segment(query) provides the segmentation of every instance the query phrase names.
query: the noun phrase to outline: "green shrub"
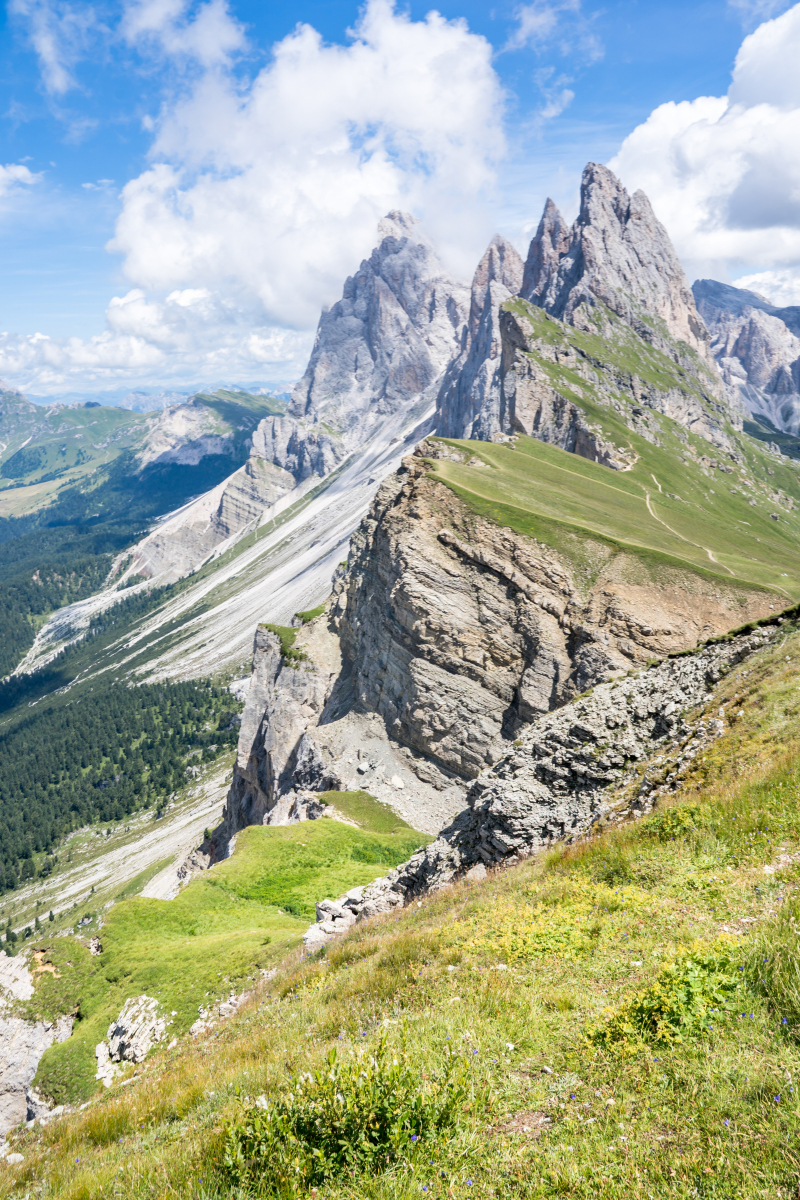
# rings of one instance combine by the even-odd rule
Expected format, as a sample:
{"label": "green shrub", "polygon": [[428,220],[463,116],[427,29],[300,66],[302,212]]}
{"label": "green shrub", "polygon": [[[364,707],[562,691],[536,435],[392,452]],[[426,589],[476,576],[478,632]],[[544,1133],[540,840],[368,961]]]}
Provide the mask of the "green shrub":
{"label": "green shrub", "polygon": [[634,879],[633,865],[630,857],[623,846],[616,841],[612,841],[602,848],[602,852],[592,857],[590,867],[592,878],[598,882],[605,883],[612,887],[629,883]]}
{"label": "green shrub", "polygon": [[691,804],[671,807],[644,820],[641,827],[644,834],[661,842],[665,842],[675,839],[684,837],[696,830],[702,822],[703,812],[700,806]]}
{"label": "green shrub", "polygon": [[437,1076],[423,1079],[412,1067],[404,1053],[391,1058],[385,1034],[373,1055],[362,1049],[343,1061],[332,1048],[323,1069],[299,1077],[290,1088],[273,1097],[243,1098],[240,1118],[230,1123],[225,1132],[224,1167],[232,1183],[264,1195],[296,1196],[339,1176],[381,1172],[400,1157],[455,1124],[468,1093],[468,1070],[466,1060],[446,1049]]}
{"label": "green shrub", "polygon": [[588,1039],[596,1045],[633,1051],[643,1042],[662,1044],[678,1043],[699,1036],[724,1019],[726,1010],[734,995],[743,986],[743,974],[733,959],[734,947],[720,941],[710,948],[699,943],[675,961],[664,965],[651,985],[636,994],[616,1011],[607,1012],[600,1024],[589,1030]]}

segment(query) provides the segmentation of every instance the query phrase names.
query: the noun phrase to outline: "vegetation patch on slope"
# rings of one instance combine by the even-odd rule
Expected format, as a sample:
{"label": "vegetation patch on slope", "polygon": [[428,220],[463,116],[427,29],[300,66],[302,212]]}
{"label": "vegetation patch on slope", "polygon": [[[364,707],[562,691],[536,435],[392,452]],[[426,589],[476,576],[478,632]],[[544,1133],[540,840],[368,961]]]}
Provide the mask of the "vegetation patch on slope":
{"label": "vegetation patch on slope", "polygon": [[[189,1197],[308,1195],[312,1180],[320,1200],[418,1195],[601,1198],[795,1196],[800,1178],[800,1127],[796,885],[800,879],[800,713],[796,684],[800,637],[796,630],[729,673],[706,707],[728,713],[727,732],[695,761],[680,790],[643,821],[568,848],[558,848],[473,886],[461,883],[406,909],[360,925],[322,954],[300,964],[289,957],[277,978],[258,988],[250,1008],[207,1037],[162,1052],[131,1086],[119,1088],[43,1131],[14,1137],[26,1160],[0,1177],[0,1195],[20,1195],[35,1182],[43,1196],[174,1194]],[[337,1067],[343,1113],[356,1114],[344,1143],[345,1167],[318,1157],[284,1191],[270,1168],[250,1172],[243,1192],[237,1146],[246,1150],[258,1107],[260,1146],[286,1128],[291,1136],[308,1129],[326,1103],[317,1078]],[[381,1158],[361,1092],[372,1071],[378,1100],[385,1067],[396,1059],[410,1085],[399,1088],[398,1123],[410,1136],[390,1140]],[[451,1123],[414,1132],[413,1099],[423,1101],[440,1085],[447,1054],[454,1053],[464,1088]],[[669,1012],[670,1037],[661,1036]]]}
{"label": "vegetation patch on slope", "polygon": [[[60,1013],[77,1012],[73,1037],[47,1051],[37,1075],[37,1086],[58,1101],[85,1099],[95,1089],[95,1048],[129,997],[144,993],[157,999],[170,1019],[170,1036],[184,1033],[197,1018],[199,1009],[251,986],[259,971],[279,961],[300,939],[315,915],[315,901],[367,883],[403,861],[428,839],[397,817],[391,823],[384,806],[366,793],[327,793],[341,802],[342,815],[358,815],[358,826],[329,818],[283,827],[251,827],[239,832],[233,856],[193,880],[170,902],[135,897],[113,905],[99,928],[94,921],[86,929],[87,937],[97,930],[102,941],[102,955],[92,955],[79,937],[47,937],[44,929],[29,943],[40,960],[35,997],[20,1010],[30,1017],[52,1019]],[[139,889],[147,880],[134,879],[128,887]]]}

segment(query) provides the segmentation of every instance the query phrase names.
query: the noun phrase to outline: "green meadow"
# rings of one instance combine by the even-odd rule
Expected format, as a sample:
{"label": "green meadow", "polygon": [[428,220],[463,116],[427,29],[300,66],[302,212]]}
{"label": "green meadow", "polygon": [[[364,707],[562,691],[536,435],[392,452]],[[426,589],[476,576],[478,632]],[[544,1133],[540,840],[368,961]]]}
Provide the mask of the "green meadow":
{"label": "green meadow", "polygon": [[[94,1050],[128,997],[143,994],[155,997],[171,1017],[170,1036],[183,1034],[198,1017],[198,1007],[250,988],[261,972],[275,965],[300,944],[304,932],[315,917],[315,902],[325,896],[334,897],[383,875],[428,840],[367,793],[327,793],[346,821],[324,818],[289,826],[252,826],[239,833],[234,854],[208,872],[198,875],[171,902],[135,897],[114,904],[99,929],[92,924],[85,939],[42,935],[32,943],[40,968],[35,996],[24,1008],[28,1015],[51,1019],[60,1013],[77,1012],[73,1037],[44,1054],[36,1083],[60,1102],[86,1099],[96,1088]],[[103,944],[102,956],[90,955],[87,939],[96,930]]]}

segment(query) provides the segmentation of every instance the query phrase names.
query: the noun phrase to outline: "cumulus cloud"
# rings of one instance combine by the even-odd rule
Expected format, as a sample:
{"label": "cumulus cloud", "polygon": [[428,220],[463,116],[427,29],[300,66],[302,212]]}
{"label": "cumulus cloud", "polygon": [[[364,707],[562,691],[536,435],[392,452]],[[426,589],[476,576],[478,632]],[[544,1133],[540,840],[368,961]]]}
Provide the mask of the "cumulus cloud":
{"label": "cumulus cloud", "polygon": [[800,7],[799,3],[780,16],[763,23],[745,39],[738,53],[728,95],[661,105],[627,137],[610,165],[630,188],[643,188],[671,235],[691,276],[707,275],[725,279],[749,266],[751,274],[779,270],[783,279],[800,278],[800,78],[795,66],[800,56]]}
{"label": "cumulus cloud", "polygon": [[260,299],[267,320],[307,328],[315,323],[322,302],[336,299],[343,279],[373,245],[377,220],[393,207],[408,208],[424,219],[429,232],[469,270],[477,248],[490,232],[481,206],[494,184],[494,163],[503,151],[501,88],[491,62],[491,45],[460,20],[447,21],[434,11],[419,22],[397,13],[387,0],[369,0],[347,46],[326,44],[316,30],[303,24],[274,47],[272,60],[244,91],[223,71],[206,71],[185,99],[164,116],[157,130],[151,167],[125,187],[112,249],[120,253],[130,282],[150,290],[203,285],[224,288],[233,281]]}
{"label": "cumulus cloud", "polygon": [[188,0],[134,0],[125,10],[120,31],[127,44],[156,49],[173,60],[193,61],[207,68],[228,62],[235,53],[243,49],[246,44],[244,29],[231,15],[224,0],[212,0],[200,6],[193,17],[188,14]]}
{"label": "cumulus cloud", "polygon": [[56,339],[37,333],[32,335],[0,334],[0,377],[22,389],[44,394],[71,386],[100,387],[118,382],[189,383],[237,378],[289,379],[301,372],[310,349],[311,335],[284,329],[264,327],[252,304],[219,298],[204,288],[175,290],[160,301],[150,300],[140,288],[112,300],[107,310],[105,332],[89,339]]}
{"label": "cumulus cloud", "polygon": [[302,372],[321,307],[339,298],[343,281],[375,245],[377,221],[392,208],[405,208],[417,214],[455,272],[468,275],[492,232],[490,206],[497,162],[504,152],[502,125],[503,93],[492,64],[492,47],[461,20],[446,20],[434,11],[418,22],[396,12],[390,0],[369,0],[345,45],[329,44],[310,25],[301,25],[273,47],[269,63],[248,82],[230,67],[244,36],[221,0],[189,10],[184,0],[135,0],[127,9],[121,33],[130,44],[154,48],[175,64],[194,64],[178,83],[178,98],[153,119],[152,165],[123,188],[112,250],[120,255],[132,290],[109,304],[104,332],[91,340],[5,336],[0,344],[0,376],[36,391],[56,390],[78,377],[99,385],[109,380],[296,377]]}
{"label": "cumulus cloud", "polygon": [[24,187],[34,184],[41,179],[41,174],[32,173],[24,164],[0,164],[0,200],[19,191]]}

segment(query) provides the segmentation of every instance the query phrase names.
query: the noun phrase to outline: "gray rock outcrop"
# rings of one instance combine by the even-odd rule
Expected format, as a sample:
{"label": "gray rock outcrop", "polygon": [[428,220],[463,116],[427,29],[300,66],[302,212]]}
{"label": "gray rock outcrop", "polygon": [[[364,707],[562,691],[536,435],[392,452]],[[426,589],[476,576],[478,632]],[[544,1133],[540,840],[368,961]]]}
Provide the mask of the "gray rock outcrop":
{"label": "gray rock outcrop", "polygon": [[[660,412],[727,451],[733,449],[725,425],[741,426],[741,407],[737,399],[732,406],[709,347],[710,338],[669,237],[641,191],[630,197],[618,179],[605,166],[589,163],[582,176],[580,213],[569,229],[552,201],[548,199],[520,278],[520,259],[502,239],[495,239],[481,262],[473,284],[471,311],[460,356],[451,363],[439,394],[436,430],[441,436],[488,439],[520,431],[619,470],[631,463],[594,430],[580,403],[582,398],[614,407],[635,427],[633,408]],[[532,314],[540,309],[552,319],[549,325]]]}
{"label": "gray rock outcrop", "polygon": [[751,415],[764,417],[776,430],[796,435],[800,432],[800,306],[777,307],[757,293],[710,280],[697,280],[692,287],[698,309],[712,336],[711,346],[733,401],[740,403]]}
{"label": "gray rock outcrop", "polygon": [[52,1044],[66,1040],[71,1034],[74,1018],[70,1015],[64,1016],[53,1022],[26,1020],[14,1014],[14,1001],[28,1001],[33,995],[33,982],[26,957],[22,954],[10,959],[4,952],[0,952],[0,1140],[12,1128],[21,1122],[39,1118],[50,1110],[31,1087],[42,1056]]}
{"label": "gray rock outcrop", "polygon": [[338,786],[339,780],[318,744],[307,731],[318,723],[335,681],[335,673],[310,661],[291,662],[283,659],[279,637],[265,628],[258,628],[255,638],[252,679],[242,719],[233,781],[228,796],[222,829],[214,837],[215,853],[219,856],[238,830],[252,824],[282,823],[303,818],[303,807],[291,810],[297,799],[296,790],[322,791]]}
{"label": "gray rock outcrop", "polygon": [[468,294],[466,287],[447,276],[433,248],[412,216],[395,210],[379,223],[379,245],[345,283],[341,300],[321,315],[314,348],[306,371],[293,390],[288,416],[297,421],[324,422],[341,436],[347,448],[364,441],[379,418],[423,395],[433,399],[444,369],[458,351],[467,314]]}
{"label": "gray rock outcrop", "polygon": [[581,545],[594,562],[604,564],[588,587],[568,559],[546,545],[472,513],[449,488],[429,476],[430,459],[467,456],[430,440],[380,489],[370,513],[352,539],[348,573],[335,586],[330,611],[332,626],[338,630],[356,706],[379,715],[389,735],[461,779],[471,779],[501,756],[520,728],[593,685],[724,631],[749,616],[767,617],[775,598],[754,589],[743,603],[740,591],[676,568],[670,577],[651,575],[629,556],[587,536]]}
{"label": "gray rock outcrop", "polygon": [[448,367],[437,398],[437,431],[442,437],[490,439],[501,430],[502,392],[500,311],[502,303],[519,292],[523,277],[523,263],[515,248],[498,234],[492,241],[480,262],[472,282],[469,317],[463,331],[461,352]]}
{"label": "gray rock outcrop", "polygon": [[144,994],[127,1000],[116,1021],[110,1024],[105,1040],[99,1043],[96,1048],[97,1072],[95,1077],[108,1088],[124,1062],[142,1062],[148,1053],[165,1035],[168,1020],[161,1014],[159,1001]]}
{"label": "gray rock outcrop", "polygon": [[641,190],[630,196],[615,175],[602,164],[588,163],[582,174],[580,212],[572,227],[567,245],[561,217],[550,200],[528,255],[526,297],[563,321],[591,330],[592,311],[600,304],[611,310],[646,340],[670,355],[676,355],[676,343],[682,343],[710,365],[709,335],[697,312],[691,289],[666,231],[656,217],[647,197]]}
{"label": "gray rock outcrop", "polygon": [[[510,865],[555,842],[581,837],[601,823],[647,812],[653,803],[647,776],[628,794],[620,790],[638,780],[636,765],[667,745],[682,741],[681,762],[686,763],[726,727],[723,716],[706,717],[697,709],[713,696],[713,687],[727,672],[777,635],[776,627],[768,628],[670,660],[632,677],[598,686],[594,691],[533,722],[499,760],[474,780],[467,794],[468,806],[437,839],[382,879],[333,901],[325,900],[317,904],[317,921],[305,935],[306,948],[313,949],[360,920],[402,906],[417,896],[439,888],[474,869]],[[624,797],[616,807],[609,801],[615,793]]]}

